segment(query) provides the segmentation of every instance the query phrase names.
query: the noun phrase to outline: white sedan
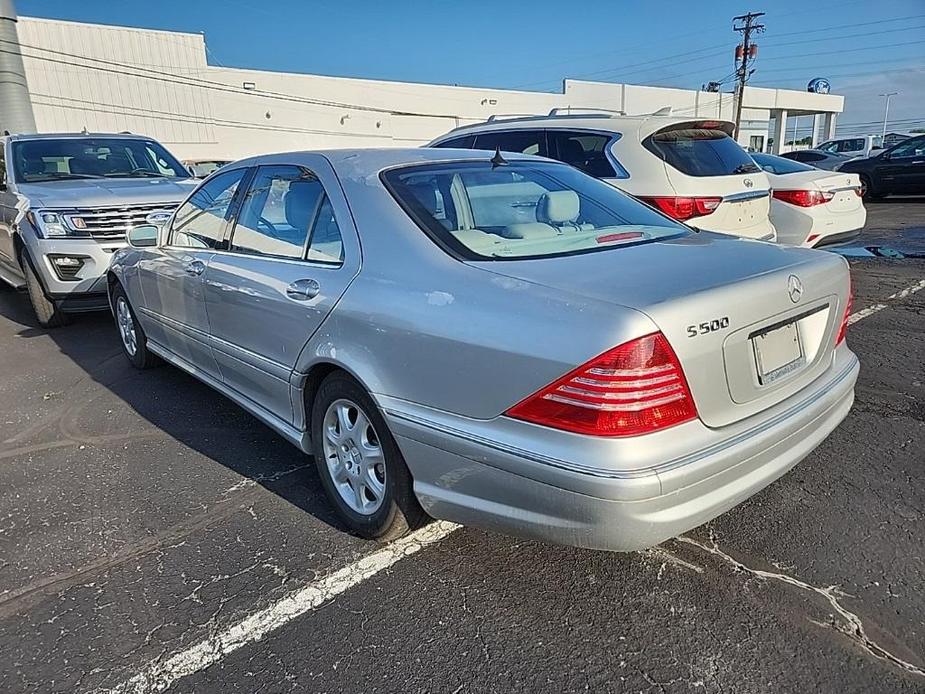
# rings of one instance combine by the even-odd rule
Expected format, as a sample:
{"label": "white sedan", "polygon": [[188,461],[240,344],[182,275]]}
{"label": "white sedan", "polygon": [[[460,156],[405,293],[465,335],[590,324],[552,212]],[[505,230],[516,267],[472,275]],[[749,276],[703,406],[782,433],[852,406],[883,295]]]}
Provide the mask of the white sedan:
{"label": "white sedan", "polygon": [[770,218],[777,230],[779,243],[810,247],[816,247],[846,242],[857,237],[865,224],[867,214],[862,202],[860,180],[857,174],[827,171],[785,158],[767,154],[753,153],[752,158],[768,175],[772,190]]}

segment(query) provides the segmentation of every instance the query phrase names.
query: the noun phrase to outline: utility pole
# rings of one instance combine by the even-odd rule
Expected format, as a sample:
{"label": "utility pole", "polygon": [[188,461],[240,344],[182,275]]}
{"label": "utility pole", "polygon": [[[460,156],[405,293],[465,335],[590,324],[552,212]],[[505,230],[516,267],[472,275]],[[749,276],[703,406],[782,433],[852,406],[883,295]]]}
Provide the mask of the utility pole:
{"label": "utility pole", "polygon": [[742,106],[746,82],[751,73],[750,64],[757,56],[757,44],[751,42],[751,34],[764,32],[765,26],[756,22],[765,12],[754,13],[750,12],[744,15],[733,18],[733,30],[743,34],[743,42],[736,46],[735,57],[738,64],[737,71],[737,98],[736,102],[734,139],[738,139],[740,129]]}
{"label": "utility pole", "polygon": [[[882,138],[885,138],[887,131],[888,122],[888,118],[890,103],[892,96],[898,95],[900,92],[891,92],[883,94],[879,94],[880,97],[886,97],[885,108],[883,121],[882,134]],[[882,139],[880,144],[883,145]]]}

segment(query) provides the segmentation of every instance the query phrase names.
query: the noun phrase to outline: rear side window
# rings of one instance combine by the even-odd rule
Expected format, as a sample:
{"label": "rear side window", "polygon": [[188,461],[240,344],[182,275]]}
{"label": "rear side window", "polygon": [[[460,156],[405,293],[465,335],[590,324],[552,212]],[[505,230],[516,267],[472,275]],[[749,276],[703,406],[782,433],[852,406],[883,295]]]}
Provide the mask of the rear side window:
{"label": "rear side window", "polygon": [[613,165],[607,156],[607,149],[614,140],[620,137],[616,135],[608,135],[575,131],[550,130],[547,134],[550,154],[553,158],[571,165],[592,176],[599,178],[629,178],[628,172],[619,164]]}
{"label": "rear side window", "polygon": [[464,136],[455,138],[433,145],[435,148],[448,148],[471,149],[475,139],[475,135]]}
{"label": "rear side window", "polygon": [[662,130],[646,138],[643,142],[644,147],[674,168],[684,174],[697,177],[722,176],[754,173],[761,171],[745,150],[723,131],[714,129],[682,127]]}
{"label": "rear side window", "polygon": [[498,148],[503,151],[535,155],[546,156],[545,130],[522,130],[511,132],[491,132],[478,134],[475,139],[474,149],[493,151]]}

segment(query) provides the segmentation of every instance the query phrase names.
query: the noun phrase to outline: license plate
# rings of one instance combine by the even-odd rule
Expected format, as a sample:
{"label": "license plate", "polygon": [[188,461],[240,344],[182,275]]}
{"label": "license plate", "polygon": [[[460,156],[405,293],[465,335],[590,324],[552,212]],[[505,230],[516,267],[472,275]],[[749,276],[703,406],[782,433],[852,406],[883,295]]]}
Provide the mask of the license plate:
{"label": "license plate", "polygon": [[797,324],[795,322],[753,337],[752,341],[760,384],[764,385],[774,382],[792,373],[805,364],[805,358]]}

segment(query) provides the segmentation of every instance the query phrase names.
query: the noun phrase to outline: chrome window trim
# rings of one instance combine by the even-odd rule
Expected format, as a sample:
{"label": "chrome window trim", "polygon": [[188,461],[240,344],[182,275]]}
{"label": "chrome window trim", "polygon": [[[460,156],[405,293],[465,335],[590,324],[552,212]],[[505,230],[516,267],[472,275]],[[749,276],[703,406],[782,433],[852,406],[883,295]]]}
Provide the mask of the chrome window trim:
{"label": "chrome window trim", "polygon": [[749,191],[727,195],[722,198],[722,202],[735,202],[770,197],[771,193],[770,189],[765,190]]}

